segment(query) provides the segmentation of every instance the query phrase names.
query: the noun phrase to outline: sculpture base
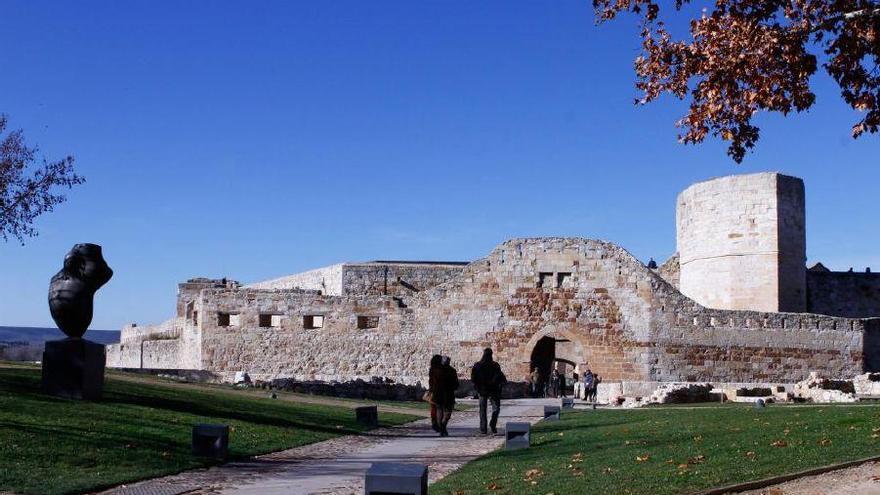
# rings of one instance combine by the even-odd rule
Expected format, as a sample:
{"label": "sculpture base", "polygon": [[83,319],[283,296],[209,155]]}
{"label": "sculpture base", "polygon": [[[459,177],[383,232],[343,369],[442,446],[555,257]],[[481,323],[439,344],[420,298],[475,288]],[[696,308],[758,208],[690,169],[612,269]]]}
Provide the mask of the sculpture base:
{"label": "sculpture base", "polygon": [[59,397],[77,400],[100,400],[102,395],[104,379],[105,361],[105,346],[88,340],[68,338],[63,340],[47,341],[44,349],[42,365],[42,389],[45,393]]}

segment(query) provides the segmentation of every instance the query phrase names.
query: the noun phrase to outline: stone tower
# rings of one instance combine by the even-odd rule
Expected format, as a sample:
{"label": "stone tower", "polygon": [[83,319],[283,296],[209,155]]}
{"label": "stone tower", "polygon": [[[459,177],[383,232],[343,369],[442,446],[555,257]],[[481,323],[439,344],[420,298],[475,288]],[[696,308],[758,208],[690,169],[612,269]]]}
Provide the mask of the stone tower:
{"label": "stone tower", "polygon": [[759,173],[722,177],[694,184],[679,194],[677,201],[677,244],[680,257],[680,291],[706,307],[718,309],[765,311],[776,312],[802,312],[806,311],[805,226],[804,186],[801,179],[774,173]]}

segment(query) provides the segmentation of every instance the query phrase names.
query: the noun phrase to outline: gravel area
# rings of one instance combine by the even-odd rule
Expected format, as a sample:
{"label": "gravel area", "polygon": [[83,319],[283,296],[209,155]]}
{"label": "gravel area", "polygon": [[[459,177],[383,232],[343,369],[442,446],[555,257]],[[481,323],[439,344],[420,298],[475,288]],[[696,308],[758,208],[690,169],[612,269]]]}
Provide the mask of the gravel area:
{"label": "gravel area", "polygon": [[850,468],[834,471],[819,475],[806,477],[759,490],[742,492],[743,495],[880,495],[880,464],[873,462]]}

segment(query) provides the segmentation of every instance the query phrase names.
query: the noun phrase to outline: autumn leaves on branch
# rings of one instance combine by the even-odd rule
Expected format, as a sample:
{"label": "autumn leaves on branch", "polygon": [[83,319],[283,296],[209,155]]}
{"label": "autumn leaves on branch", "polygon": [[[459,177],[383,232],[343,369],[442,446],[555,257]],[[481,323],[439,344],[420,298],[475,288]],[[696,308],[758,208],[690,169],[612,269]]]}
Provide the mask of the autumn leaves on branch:
{"label": "autumn leaves on branch", "polygon": [[[709,133],[731,142],[727,153],[739,163],[758,140],[760,130],[751,122],[758,110],[786,113],[810,109],[816,98],[810,86],[810,78],[817,70],[819,56],[824,68],[839,85],[844,101],[860,113],[861,118],[852,128],[853,137],[877,132],[880,127],[880,3],[864,0],[716,0],[714,10],[690,21],[690,41],[674,41],[661,18],[661,6],[653,0],[592,0],[599,22],[612,19],[622,12],[631,12],[642,16],[643,53],[636,60],[637,88],[643,92],[640,104],[651,102],[665,92],[682,99],[690,97],[689,112],[676,123],[684,132],[678,138],[685,143],[701,143]],[[687,0],[676,0],[672,6],[679,12]]]}

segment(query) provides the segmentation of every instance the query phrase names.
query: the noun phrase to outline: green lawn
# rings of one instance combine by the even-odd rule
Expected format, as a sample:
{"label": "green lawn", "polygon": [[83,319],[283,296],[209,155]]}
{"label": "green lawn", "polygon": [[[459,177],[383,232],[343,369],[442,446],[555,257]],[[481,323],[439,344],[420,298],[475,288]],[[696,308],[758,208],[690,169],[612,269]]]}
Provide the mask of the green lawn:
{"label": "green lawn", "polygon": [[880,406],[834,406],[780,407],[772,405],[761,411],[744,405],[715,408],[656,408],[648,410],[605,410],[564,413],[562,421],[541,423],[533,427],[532,448],[518,451],[497,451],[471,463],[431,487],[430,494],[560,494],[573,493],[606,494],[661,494],[688,493],[702,489],[763,478],[880,454]]}
{"label": "green lawn", "polygon": [[[416,409],[422,411],[428,411],[431,405],[427,402],[422,400],[417,401],[411,400],[383,400],[361,399],[306,394],[279,390],[264,389],[249,387],[239,387],[227,384],[218,384],[200,383],[195,385],[203,389],[233,392],[253,396],[257,395],[264,396],[274,392],[280,397],[294,400],[315,398],[320,399],[324,398],[340,403],[347,403],[352,406],[369,404],[394,408]],[[106,375],[140,381],[146,381],[157,383],[177,384],[184,383],[177,380],[146,375],[123,372],[115,370],[108,370]],[[457,411],[467,411],[473,407],[457,402],[453,409]]]}
{"label": "green lawn", "polygon": [[[209,465],[212,461],[190,456],[191,425],[202,422],[230,424],[230,455],[237,457],[270,452],[362,431],[362,427],[354,422],[354,411],[347,407],[302,404],[247,396],[230,391],[139,383],[108,379],[102,402],[75,402],[45,396],[39,392],[40,369],[0,368],[0,490],[29,494],[58,494],[90,491],[122,483]],[[380,413],[381,425],[399,424],[418,418],[408,415]]]}

